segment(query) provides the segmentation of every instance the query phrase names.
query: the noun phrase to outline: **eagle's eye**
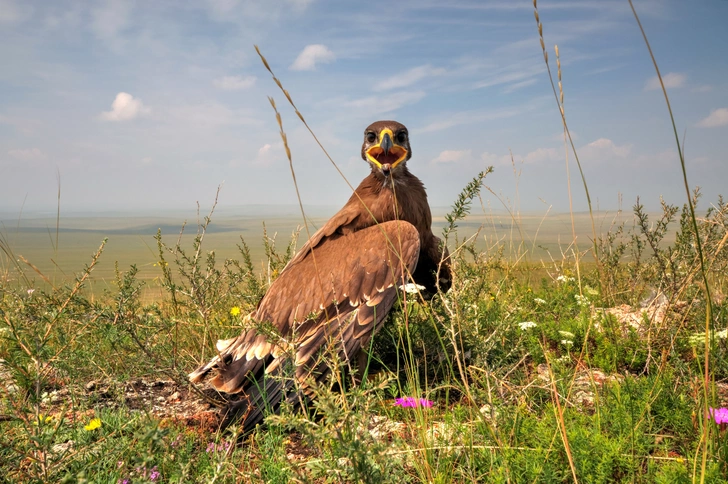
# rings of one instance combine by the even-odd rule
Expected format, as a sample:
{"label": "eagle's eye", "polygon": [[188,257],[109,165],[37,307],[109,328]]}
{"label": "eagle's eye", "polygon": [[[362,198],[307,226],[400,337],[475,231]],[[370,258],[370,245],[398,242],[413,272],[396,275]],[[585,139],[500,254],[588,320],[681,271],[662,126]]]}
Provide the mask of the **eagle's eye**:
{"label": "eagle's eye", "polygon": [[377,137],[375,133],[373,132],[369,132],[366,134],[366,138],[367,142],[372,143],[376,141]]}
{"label": "eagle's eye", "polygon": [[407,133],[403,131],[402,131],[397,134],[397,140],[399,143],[403,143],[406,142],[407,138]]}

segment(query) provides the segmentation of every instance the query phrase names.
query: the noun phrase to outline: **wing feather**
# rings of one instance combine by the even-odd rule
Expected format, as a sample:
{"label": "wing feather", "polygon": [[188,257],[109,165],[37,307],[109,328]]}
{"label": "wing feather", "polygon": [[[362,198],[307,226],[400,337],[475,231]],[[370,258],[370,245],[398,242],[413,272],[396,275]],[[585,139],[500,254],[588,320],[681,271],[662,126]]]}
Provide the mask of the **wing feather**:
{"label": "wing feather", "polygon": [[[341,358],[354,362],[358,353],[382,323],[397,297],[396,289],[415,269],[420,251],[420,239],[416,227],[404,221],[391,221],[346,234],[328,233],[328,225],[321,229],[326,235],[310,244],[305,254],[299,253],[274,282],[252,315],[252,320],[272,323],[282,337],[282,343],[250,329],[239,337],[218,342],[219,354],[209,363],[190,375],[192,381],[200,381],[211,371],[214,375],[210,382],[217,388],[228,393],[241,393],[250,398],[236,402],[238,415],[250,414],[255,417],[245,417],[245,429],[259,422],[261,404],[277,406],[285,393],[284,386],[271,384],[267,380],[284,371],[293,351],[297,377],[301,383],[309,374],[320,381],[328,375],[326,361],[317,356],[330,350]],[[264,399],[260,394],[260,389],[269,394]],[[254,406],[252,413],[241,407]]]}

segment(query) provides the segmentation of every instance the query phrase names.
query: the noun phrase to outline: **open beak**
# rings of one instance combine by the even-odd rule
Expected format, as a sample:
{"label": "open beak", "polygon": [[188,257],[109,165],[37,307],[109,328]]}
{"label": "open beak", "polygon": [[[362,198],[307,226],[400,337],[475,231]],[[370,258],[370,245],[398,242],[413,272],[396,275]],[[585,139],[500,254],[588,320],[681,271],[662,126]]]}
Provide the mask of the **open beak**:
{"label": "open beak", "polygon": [[378,143],[369,148],[366,152],[367,159],[376,165],[385,177],[388,177],[396,166],[406,159],[408,152],[404,147],[394,144],[392,130],[385,129],[380,132]]}

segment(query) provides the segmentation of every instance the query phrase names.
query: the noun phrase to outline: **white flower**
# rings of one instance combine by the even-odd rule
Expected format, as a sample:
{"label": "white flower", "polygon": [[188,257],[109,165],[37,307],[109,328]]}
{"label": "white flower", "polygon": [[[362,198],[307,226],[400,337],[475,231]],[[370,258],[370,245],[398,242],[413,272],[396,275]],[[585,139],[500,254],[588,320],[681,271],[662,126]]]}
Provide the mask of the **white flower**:
{"label": "white flower", "polygon": [[399,288],[409,294],[416,294],[420,291],[425,289],[425,287],[417,284],[411,283],[410,283],[399,286]]}
{"label": "white flower", "polygon": [[[701,332],[702,333],[695,333],[687,338],[691,345],[695,346],[699,345],[704,344],[705,340],[705,333]],[[720,331],[713,333],[714,337],[718,339],[724,339],[728,338],[728,328]]]}
{"label": "white flower", "polygon": [[573,333],[566,331],[559,331],[559,334],[563,337],[567,339],[572,340],[576,337],[575,336]]}
{"label": "white flower", "polygon": [[35,291],[35,289],[33,288],[27,290],[27,293],[30,297]]}
{"label": "white flower", "polygon": [[530,321],[526,321],[524,322],[518,323],[518,325],[520,328],[520,329],[524,331],[528,329],[536,327],[538,325],[534,322]]}
{"label": "white flower", "polygon": [[584,307],[584,306],[588,306],[590,303],[589,299],[585,296],[580,295],[576,294],[578,295],[574,295],[574,297],[578,305]]}
{"label": "white flower", "polygon": [[562,275],[561,275],[556,278],[557,283],[558,282],[567,283],[567,282],[571,282],[575,281],[575,278],[573,277],[569,277]]}
{"label": "white flower", "polygon": [[543,299],[539,298],[535,298],[534,301],[536,303],[542,305],[542,304],[546,304],[546,301]]}
{"label": "white flower", "polygon": [[569,346],[573,346],[573,341],[564,339],[565,340],[561,340],[560,343],[567,347]]}

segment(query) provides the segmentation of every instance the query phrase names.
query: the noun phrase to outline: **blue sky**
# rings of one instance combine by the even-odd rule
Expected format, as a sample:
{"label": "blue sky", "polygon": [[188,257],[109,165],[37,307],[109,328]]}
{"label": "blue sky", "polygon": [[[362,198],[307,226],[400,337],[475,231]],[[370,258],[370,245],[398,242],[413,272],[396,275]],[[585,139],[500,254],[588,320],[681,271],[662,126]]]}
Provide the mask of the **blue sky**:
{"label": "blue sky", "polygon": [[[525,211],[568,211],[565,152],[560,118],[546,73],[530,0],[353,2],[332,0],[82,1],[0,0],[0,205],[0,211],[55,209],[57,177],[60,172],[63,210],[142,210],[148,212],[210,204],[221,182],[220,207],[260,204],[291,204],[297,201],[268,95],[276,98],[289,139],[303,201],[309,205],[342,205],[351,192],[301,124],[259,60],[253,46],[257,43],[325,146],[354,186],[369,172],[359,153],[364,127],[377,119],[395,119],[409,126],[414,153],[409,168],[425,182],[432,205],[449,205],[466,182],[488,165],[496,166],[486,183],[498,196],[485,192],[484,199],[495,209],[503,208],[498,198]],[[647,206],[657,207],[660,196],[675,204],[685,199],[672,129],[652,65],[627,1],[540,1],[539,8],[547,48],[555,71],[553,45],[558,44],[562,61],[566,114],[595,204],[601,209],[630,208],[638,195]],[[726,189],[728,141],[728,1],[634,0],[667,84],[680,135],[685,137],[690,184],[703,187],[705,205]],[[570,153],[574,209],[586,210],[586,200]],[[520,176],[514,177],[511,152]]]}

